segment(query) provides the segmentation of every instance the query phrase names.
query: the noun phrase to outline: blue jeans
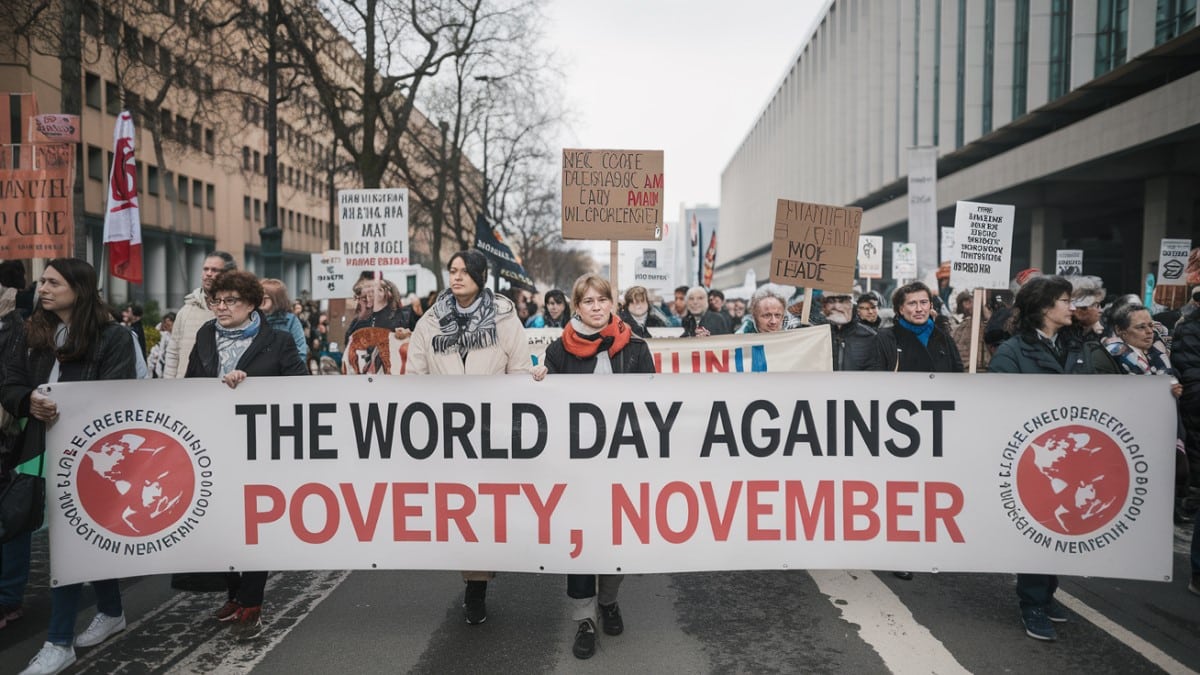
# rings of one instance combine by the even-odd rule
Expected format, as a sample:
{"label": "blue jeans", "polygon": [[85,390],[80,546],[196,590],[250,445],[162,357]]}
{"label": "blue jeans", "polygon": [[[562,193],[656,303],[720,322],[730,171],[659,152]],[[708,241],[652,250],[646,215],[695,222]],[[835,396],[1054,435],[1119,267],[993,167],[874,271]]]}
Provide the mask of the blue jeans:
{"label": "blue jeans", "polygon": [[[52,643],[61,646],[73,645],[75,626],[82,584],[73,584],[51,588],[52,609],[47,640]],[[117,579],[91,581],[97,600],[97,610],[105,615],[115,617],[123,613],[119,584]]]}
{"label": "blue jeans", "polygon": [[18,607],[23,604],[23,596],[30,572],[32,532],[17,536],[12,540],[0,545],[0,605],[14,606]]}
{"label": "blue jeans", "polygon": [[1042,608],[1049,605],[1058,586],[1058,579],[1057,575],[1033,574],[1017,574],[1016,591],[1022,611],[1034,608]]}

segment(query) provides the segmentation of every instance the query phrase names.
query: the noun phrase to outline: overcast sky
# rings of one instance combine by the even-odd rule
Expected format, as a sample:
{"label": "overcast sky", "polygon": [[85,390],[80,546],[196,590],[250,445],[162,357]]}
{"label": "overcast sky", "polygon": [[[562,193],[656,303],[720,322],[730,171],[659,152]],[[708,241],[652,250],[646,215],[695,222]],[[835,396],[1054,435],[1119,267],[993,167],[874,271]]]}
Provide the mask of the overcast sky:
{"label": "overcast sky", "polygon": [[680,203],[719,206],[721,171],[773,92],[826,0],[548,0],[546,9],[550,23],[545,37],[560,57],[566,79],[566,93],[576,121],[562,142],[567,147],[665,150],[664,204],[666,221],[677,221]]}

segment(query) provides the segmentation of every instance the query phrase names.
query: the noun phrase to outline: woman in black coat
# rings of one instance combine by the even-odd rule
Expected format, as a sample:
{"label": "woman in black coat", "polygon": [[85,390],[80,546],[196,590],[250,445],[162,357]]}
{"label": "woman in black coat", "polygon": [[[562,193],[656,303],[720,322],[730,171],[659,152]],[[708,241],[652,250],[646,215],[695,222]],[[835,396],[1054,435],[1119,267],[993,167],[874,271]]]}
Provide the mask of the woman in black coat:
{"label": "woman in black coat", "polygon": [[[45,428],[63,413],[51,397],[37,390],[46,383],[128,379],[136,377],[134,347],[128,329],[112,321],[112,314],[99,297],[96,271],[87,261],[71,258],[49,260],[38,285],[37,302],[25,332],[12,335],[16,345],[5,357],[3,382],[0,386],[0,401],[14,417],[28,417],[18,462],[23,462],[45,452]],[[36,672],[57,672],[75,661],[74,646],[91,647],[126,627],[117,579],[92,581],[98,612],[87,629],[76,637],[74,629],[82,584],[59,585],[51,588],[51,613],[47,641],[29,665]],[[9,550],[5,549],[5,560],[21,559]],[[28,545],[26,534],[19,545]]]}
{"label": "woman in black coat", "polygon": [[[188,363],[187,378],[217,377],[232,389],[249,377],[307,375],[308,371],[297,350],[294,339],[289,333],[271,328],[262,312],[257,309],[263,302],[263,290],[259,280],[248,271],[226,271],[215,279],[210,290],[209,306],[217,317],[203,325],[198,332]],[[235,639],[248,641],[262,632],[261,608],[268,573],[264,571],[226,574],[228,600],[214,615],[218,621],[231,623]]]}
{"label": "woman in black coat", "polygon": [[[629,326],[613,314],[614,303],[611,286],[607,280],[595,274],[587,274],[575,281],[572,303],[577,312],[563,330],[563,335],[547,347],[543,364],[531,370],[535,380],[542,380],[547,373],[589,374],[655,373],[654,363],[647,343],[633,333]],[[573,646],[573,653],[577,658],[586,659],[594,655],[596,640],[596,614],[598,608],[604,633],[615,636],[623,633],[623,621],[616,599],[623,575],[597,575],[580,575],[572,574],[567,576],[567,591],[573,607],[573,619],[579,623]]]}

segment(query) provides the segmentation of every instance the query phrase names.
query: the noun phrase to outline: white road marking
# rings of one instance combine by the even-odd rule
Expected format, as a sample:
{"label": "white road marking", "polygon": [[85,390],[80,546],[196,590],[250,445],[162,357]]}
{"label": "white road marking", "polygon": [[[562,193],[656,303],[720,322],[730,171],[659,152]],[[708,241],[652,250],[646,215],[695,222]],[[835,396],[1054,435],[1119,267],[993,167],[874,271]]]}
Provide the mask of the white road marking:
{"label": "white road marking", "polygon": [[1179,662],[1147,641],[1109,619],[1098,611],[1063,590],[1059,589],[1055,593],[1055,598],[1062,604],[1107,633],[1168,673],[1173,675],[1194,674],[1197,672]]}
{"label": "white road marking", "polygon": [[881,581],[871,571],[825,570],[810,570],[809,573],[816,582],[819,589],[840,610],[843,620],[860,626],[859,636],[876,651],[892,673],[969,673],[926,627],[917,622],[905,604]]}
{"label": "white road marking", "polygon": [[[267,596],[270,600],[270,614],[266,615],[266,629],[260,637],[251,642],[241,643],[235,642],[224,631],[215,638],[195,648],[190,655],[167,672],[180,674],[218,672],[226,675],[251,672],[297,625],[307,617],[350,575],[351,571],[310,572],[313,576],[309,591],[294,593],[278,602],[268,586]],[[298,574],[293,572],[276,575],[273,580],[288,574]]]}

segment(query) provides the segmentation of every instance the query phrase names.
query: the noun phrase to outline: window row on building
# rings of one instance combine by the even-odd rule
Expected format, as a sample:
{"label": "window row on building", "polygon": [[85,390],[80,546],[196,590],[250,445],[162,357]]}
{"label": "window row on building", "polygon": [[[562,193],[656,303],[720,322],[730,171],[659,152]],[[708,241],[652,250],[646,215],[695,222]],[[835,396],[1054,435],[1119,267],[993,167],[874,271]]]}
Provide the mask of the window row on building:
{"label": "window row on building", "polygon": [[[331,151],[328,147],[316,141],[313,137],[298,131],[291,125],[281,120],[277,120],[279,138],[286,148],[294,152],[303,154],[314,161],[322,161],[327,160]],[[243,99],[243,120],[250,124],[266,129],[266,113],[265,106],[255,99],[248,96]],[[321,117],[319,113],[313,113],[310,118],[317,119]]]}
{"label": "window row on building", "polygon": [[[90,0],[84,3],[82,15],[84,33],[103,41],[109,47],[124,54],[128,58],[155,70],[165,78],[172,79],[198,93],[211,94],[214,89],[213,77],[195,64],[178,57],[170,48],[148,35],[144,35],[134,26],[124,21],[115,13],[108,8],[101,10],[98,4]],[[182,30],[188,30],[192,36],[207,42],[211,41],[211,27],[195,9],[187,8],[184,2],[178,1],[175,7],[185,7],[181,17],[175,20]]]}
{"label": "window row on building", "polygon": [[153,102],[129,89],[125,90],[123,98],[120,86],[88,71],[84,73],[84,96],[86,105],[96,110],[103,110],[116,117],[123,110],[129,110],[136,124],[151,129],[159,129],[163,138],[204,152],[211,156],[215,154],[215,131],[166,108],[152,109]]}
{"label": "window row on building", "polygon": [[[277,166],[279,183],[302,191],[315,197],[329,199],[333,198],[332,188],[321,182],[319,177],[304,170],[280,162]],[[266,168],[264,154],[247,146],[242,146],[242,170],[260,175],[265,175]]]}
{"label": "window row on building", "polygon": [[[298,212],[286,208],[280,207],[277,225],[282,229],[325,237],[328,231],[326,221]],[[243,197],[243,216],[244,220],[262,224],[266,212],[265,201],[247,195]]]}

